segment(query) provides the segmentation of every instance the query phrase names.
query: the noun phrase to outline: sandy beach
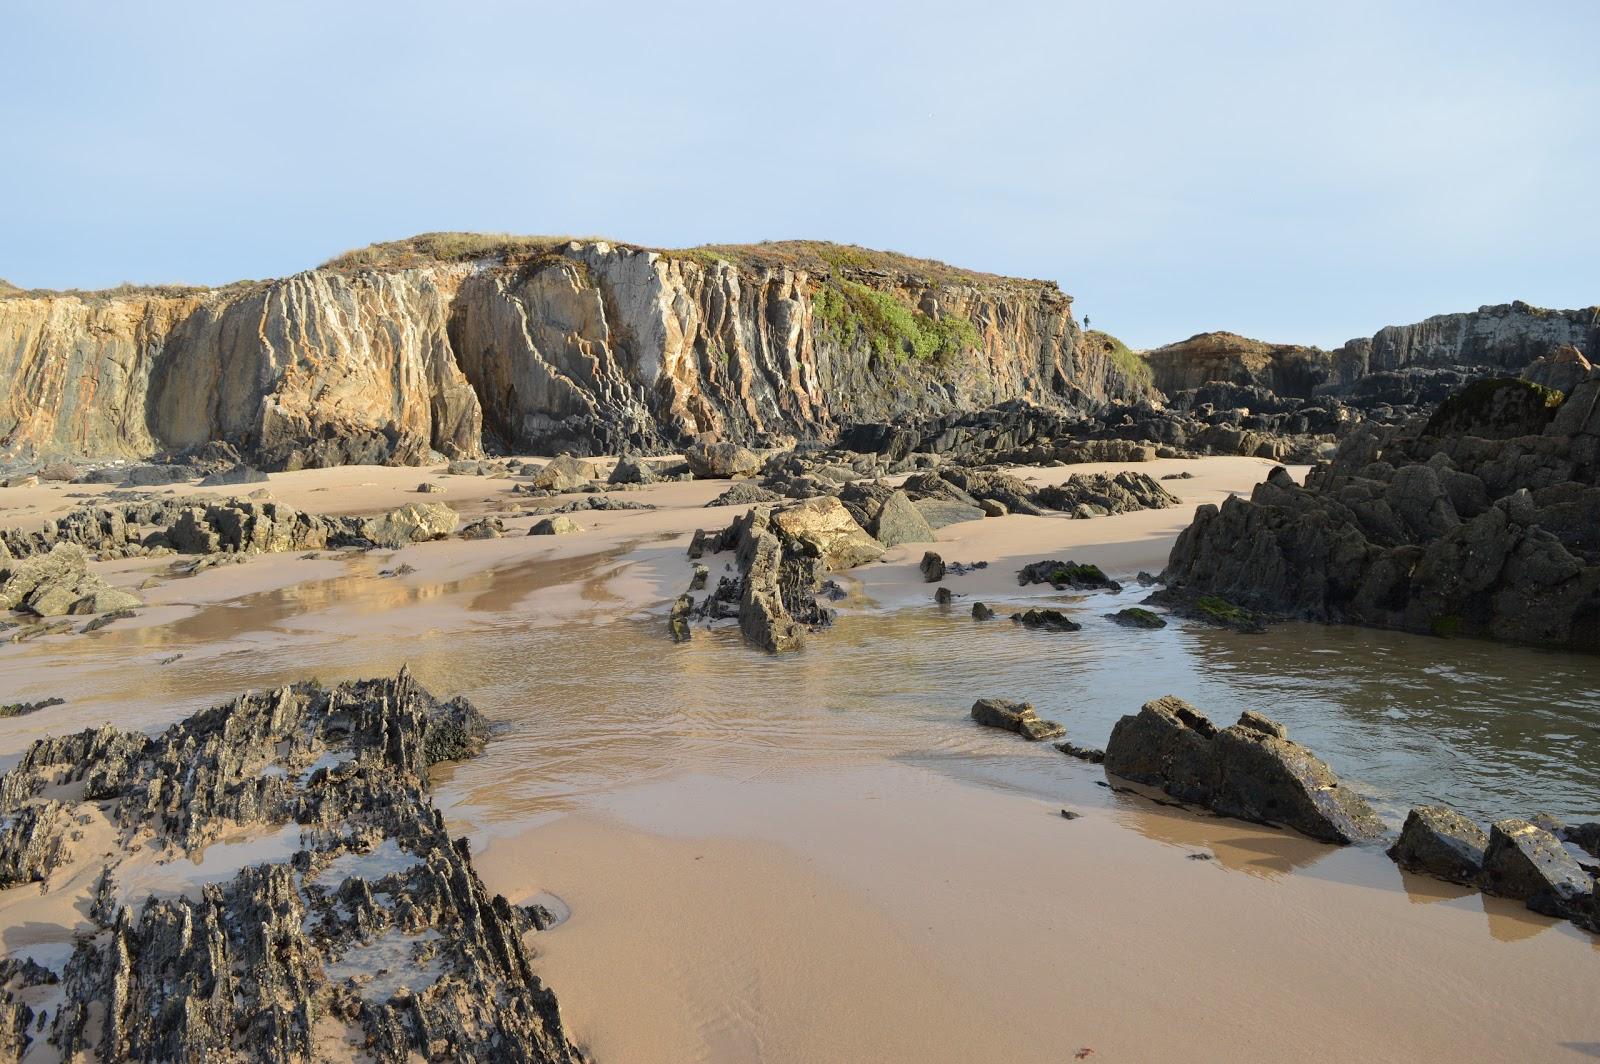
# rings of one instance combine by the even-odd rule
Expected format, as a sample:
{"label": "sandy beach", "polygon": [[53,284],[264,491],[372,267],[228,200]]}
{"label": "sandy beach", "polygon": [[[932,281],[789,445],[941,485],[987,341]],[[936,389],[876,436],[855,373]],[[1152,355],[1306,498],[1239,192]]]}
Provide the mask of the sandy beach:
{"label": "sandy beach", "polygon": [[[720,527],[741,510],[703,507],[726,483],[668,483],[620,496],[658,509],[580,513],[581,534],[527,537],[517,503],[505,481],[361,467],[272,475],[271,497],[305,509],[371,514],[421,498],[508,517],[505,539],[424,543],[393,552],[269,555],[154,584],[139,616],[89,635],[50,636],[0,651],[0,689],[10,701],[63,696],[67,704],[0,723],[0,756],[8,766],[34,738],[110,722],[153,730],[238,692],[315,675],[331,681],[410,668],[439,695],[467,694],[505,731],[481,758],[439,769],[435,792],[452,831],[467,837],[487,886],[516,903],[554,894],[572,917],[529,941],[576,1039],[600,1062],[1110,1060],[1578,1060],[1600,1051],[1591,1002],[1600,994],[1600,939],[1510,903],[1401,872],[1371,847],[1336,847],[1107,790],[1101,769],[973,725],[964,712],[983,679],[955,662],[891,679],[882,671],[927,636],[932,594],[916,569],[924,549],[988,567],[952,582],[964,601],[1037,602],[1040,590],[1017,588],[1014,569],[1045,556],[1096,563],[1121,580],[1155,569],[1196,505],[1245,492],[1272,467],[1259,459],[1216,458],[1142,464],[1183,498],[1183,507],[1081,521],[1015,516],[960,523],[845,575],[841,620],[797,655],[775,659],[742,645],[736,628],[701,632],[684,648],[665,639],[664,610],[690,576],[684,548],[695,529]],[[44,894],[20,887],[0,895],[6,949],[63,950],[75,925],[67,901],[86,888],[79,870]],[[0,521],[40,520],[77,501],[59,486],[0,492]],[[1093,691],[1073,688],[1069,672],[1040,706],[1065,721]],[[128,587],[167,567],[161,559],[104,563],[106,577]],[[1013,470],[1041,484],[1109,466]],[[416,496],[422,478],[444,484],[444,495]]]}

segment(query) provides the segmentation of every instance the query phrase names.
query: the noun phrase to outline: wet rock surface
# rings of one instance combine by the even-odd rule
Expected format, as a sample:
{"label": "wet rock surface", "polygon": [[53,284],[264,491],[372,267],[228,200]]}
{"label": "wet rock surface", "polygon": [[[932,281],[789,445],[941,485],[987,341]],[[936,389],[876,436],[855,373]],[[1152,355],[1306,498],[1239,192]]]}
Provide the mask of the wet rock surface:
{"label": "wet rock surface", "polygon": [[1382,833],[1382,823],[1364,799],[1340,783],[1334,773],[1308,749],[1289,739],[1283,726],[1259,714],[1247,711],[1234,726],[1220,730],[1200,711],[1182,699],[1168,696],[1146,703],[1137,715],[1123,717],[1114,727],[1105,751],[1106,772],[1159,788],[1182,801],[1205,806],[1220,814],[1263,823],[1284,825],[1325,842],[1346,843],[1372,838]]}
{"label": "wet rock surface", "polygon": [[1065,729],[1062,725],[1039,718],[1034,708],[1030,703],[998,698],[979,698],[973,705],[970,712],[973,720],[981,725],[1014,732],[1031,741],[1039,741],[1059,737],[1065,734]]}
{"label": "wet rock surface", "polygon": [[865,531],[837,498],[827,496],[782,506],[756,505],[718,533],[696,532],[687,551],[691,560],[732,550],[738,575],[723,577],[714,590],[691,606],[692,617],[709,622],[736,618],[748,642],[773,653],[803,647],[807,631],[823,627],[832,622],[833,611],[820,600],[839,590],[826,579],[826,573],[877,558],[884,548]]}
{"label": "wet rock surface", "polygon": [[1584,918],[1592,909],[1597,882],[1563,846],[1553,833],[1527,820],[1510,817],[1492,824],[1483,860],[1482,887],[1487,892],[1524,901],[1530,909],[1551,916]]}
{"label": "wet rock surface", "polygon": [[1017,572],[1019,586],[1044,583],[1058,590],[1098,590],[1121,591],[1121,584],[1107,577],[1099,566],[1070,560],[1063,561],[1051,559],[1028,564]]}
{"label": "wet rock surface", "polygon": [[[107,727],[38,741],[0,781],[0,873],[6,883],[47,878],[73,863],[100,862],[102,847],[78,839],[77,824],[100,824],[121,842],[119,862],[108,864],[81,904],[87,920],[60,971],[23,971],[9,958],[0,993],[15,1050],[42,1038],[61,1056],[158,1061],[244,1059],[287,1061],[325,1058],[331,1043],[378,1061],[481,1059],[569,1063],[583,1059],[564,1031],[554,997],[533,972],[522,936],[534,927],[525,912],[488,893],[475,873],[464,842],[451,840],[428,795],[427,770],[432,764],[475,755],[488,731],[476,709],[461,699],[440,703],[403,671],[397,678],[346,683],[328,690],[309,683],[247,696],[195,715],[154,737]],[[210,846],[243,833],[272,838],[281,852],[220,882],[199,882],[174,894],[144,886],[152,854],[179,870]],[[19,997],[23,985],[56,982],[60,992],[37,1012]],[[45,796],[76,791],[72,806]]]}
{"label": "wet rock surface", "polygon": [[1485,851],[1489,840],[1488,835],[1473,821],[1446,807],[1429,805],[1414,808],[1409,812],[1398,840],[1386,852],[1396,863],[1409,870],[1465,885],[1477,885],[1482,874]]}
{"label": "wet rock surface", "polygon": [[1011,615],[1012,622],[1024,628],[1050,632],[1065,633],[1081,631],[1081,624],[1074,621],[1062,610],[1047,608],[1032,608]]}

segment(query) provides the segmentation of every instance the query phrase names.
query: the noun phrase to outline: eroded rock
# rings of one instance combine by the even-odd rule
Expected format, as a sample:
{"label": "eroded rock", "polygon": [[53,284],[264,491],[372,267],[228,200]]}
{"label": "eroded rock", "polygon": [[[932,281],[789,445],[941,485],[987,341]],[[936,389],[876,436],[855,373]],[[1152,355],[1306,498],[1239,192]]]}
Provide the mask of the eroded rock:
{"label": "eroded rock", "polygon": [[1180,699],[1168,696],[1146,703],[1137,715],[1123,717],[1114,727],[1105,752],[1106,771],[1163,789],[1174,797],[1243,819],[1288,826],[1326,842],[1346,843],[1374,837],[1382,833],[1382,823],[1364,799],[1340,783],[1331,769],[1308,749],[1289,739],[1283,726],[1255,712],[1244,713],[1237,724],[1220,730],[1199,710]]}
{"label": "eroded rock", "polygon": [[1039,718],[1030,703],[998,698],[979,698],[973,705],[971,711],[972,719],[982,725],[1014,732],[1031,741],[1040,741],[1065,735],[1065,728],[1059,724]]}

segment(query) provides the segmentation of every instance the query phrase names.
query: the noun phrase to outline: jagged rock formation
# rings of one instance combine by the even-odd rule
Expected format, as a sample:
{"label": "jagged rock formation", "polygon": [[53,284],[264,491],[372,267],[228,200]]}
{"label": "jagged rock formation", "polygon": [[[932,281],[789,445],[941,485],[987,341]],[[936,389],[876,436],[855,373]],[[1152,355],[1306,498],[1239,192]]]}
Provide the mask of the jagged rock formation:
{"label": "jagged rock formation", "polygon": [[[563,1030],[555,999],[533,972],[522,936],[535,928],[527,913],[488,893],[473,870],[464,843],[452,842],[428,796],[428,766],[477,754],[488,732],[483,718],[464,700],[439,703],[404,671],[396,678],[346,683],[330,690],[303,683],[203,711],[154,737],[108,727],[36,742],[0,781],[0,875],[53,882],[74,863],[100,863],[103,848],[78,842],[77,825],[101,825],[125,844],[79,901],[87,920],[62,971],[24,972],[12,963],[0,993],[4,1046],[16,1060],[35,1039],[47,1039],[62,1059],[299,1061],[348,1054],[384,1061],[474,1059],[576,1064],[583,1058]],[[171,895],[140,887],[145,850],[170,855],[176,868],[220,837],[244,830],[293,840],[282,857],[243,868],[230,879]],[[18,995],[22,988],[51,984],[58,990],[37,1010]],[[70,817],[46,792],[80,794]]]}
{"label": "jagged rock formation", "polygon": [[1017,397],[1094,402],[1144,393],[1104,350],[1080,347],[1070,299],[1050,283],[968,274],[934,263],[849,248],[799,243],[662,252],[597,241],[519,241],[453,250],[434,238],[360,254],[286,279],[206,289],[0,294],[0,449],[14,456],[146,457],[226,439],[268,470],[358,462],[421,463],[432,449],[452,458],[477,456],[485,440],[521,450],[591,452],[680,448],[702,433],[745,443],[777,435],[826,436],[844,422],[973,408]]}
{"label": "jagged rock formation", "polygon": [[1432,418],[1399,429],[1365,430],[1346,439],[1334,463],[1312,470],[1303,489],[1279,468],[1250,497],[1198,508],[1194,523],[1179,536],[1168,562],[1164,601],[1211,600],[1266,613],[1447,635],[1467,635],[1588,650],[1600,649],[1600,375],[1591,375],[1554,409],[1555,394],[1515,378],[1474,384],[1441,406]]}
{"label": "jagged rock formation", "polygon": [[1179,800],[1205,806],[1224,815],[1291,827],[1323,842],[1348,843],[1381,835],[1382,823],[1364,799],[1341,784],[1333,772],[1307,748],[1289,739],[1283,725],[1250,710],[1233,726],[1219,730],[1201,711],[1179,698],[1168,696],[1146,703],[1137,715],[1124,716],[1114,727],[1103,758],[1106,772],[1158,787]]}

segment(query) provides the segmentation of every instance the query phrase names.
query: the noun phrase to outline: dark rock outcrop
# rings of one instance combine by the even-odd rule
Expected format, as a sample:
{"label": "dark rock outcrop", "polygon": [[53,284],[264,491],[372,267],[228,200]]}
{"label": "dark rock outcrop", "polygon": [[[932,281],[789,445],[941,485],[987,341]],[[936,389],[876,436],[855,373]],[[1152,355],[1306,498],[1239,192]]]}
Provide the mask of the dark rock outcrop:
{"label": "dark rock outcrop", "polygon": [[[319,1057],[326,1024],[379,1061],[450,1058],[576,1064],[583,1056],[566,1037],[554,997],[534,974],[522,936],[533,929],[524,911],[489,895],[471,865],[465,843],[452,841],[428,796],[427,771],[432,764],[475,754],[488,728],[476,710],[461,699],[439,703],[404,671],[395,679],[352,682],[328,690],[309,683],[242,697],[152,735],[105,729],[38,741],[0,781],[0,855],[11,856],[25,820],[35,849],[56,845],[28,870],[46,873],[69,862],[100,862],[96,852],[72,853],[75,823],[101,818],[126,837],[177,855],[198,855],[208,843],[243,830],[296,840],[284,855],[175,896],[138,891],[135,877],[119,900],[122,864],[110,863],[80,901],[93,929],[78,938],[60,972],[21,974],[23,985],[59,982],[59,1006],[36,1022],[17,1024],[10,1041],[45,1037],[66,1060],[93,1052],[101,1060],[304,1059]],[[0,1003],[33,1022],[14,976],[0,983]],[[63,825],[59,803],[42,795],[76,787],[84,797]]]}
{"label": "dark rock outcrop", "polygon": [[1087,563],[1077,563],[1071,560],[1062,561],[1052,559],[1030,563],[1018,571],[1018,585],[1023,586],[1038,583],[1048,584],[1057,589],[1098,590],[1121,591],[1121,584],[1107,577],[1099,566]]}
{"label": "dark rock outcrop", "polygon": [[1595,879],[1579,865],[1551,832],[1526,820],[1511,818],[1495,822],[1491,827],[1483,862],[1482,883],[1484,891],[1524,901],[1530,909],[1548,915],[1563,917],[1586,915],[1592,906],[1596,889]]}
{"label": "dark rock outcrop", "polygon": [[1334,843],[1347,843],[1377,836],[1383,831],[1381,822],[1365,800],[1341,784],[1332,771],[1308,749],[1288,739],[1283,726],[1255,712],[1245,712],[1234,726],[1220,730],[1196,708],[1172,695],[1146,703],[1137,715],[1123,717],[1114,727],[1105,752],[1105,771],[1134,781],[1158,787],[1182,801],[1202,805],[1226,816],[1291,827],[1311,837]]}
{"label": "dark rock outcrop", "polygon": [[1433,423],[1357,433],[1345,440],[1334,463],[1311,471],[1303,488],[1277,469],[1250,496],[1198,508],[1194,523],[1179,536],[1168,562],[1164,601],[1213,596],[1248,611],[1448,635],[1469,635],[1586,650],[1600,649],[1600,376],[1590,376],[1570,394],[1537,433],[1498,439],[1449,431],[1462,422],[1486,432],[1545,418],[1546,408],[1497,400],[1496,395],[1541,396],[1522,381],[1476,389],[1461,405],[1444,407]]}
{"label": "dark rock outcrop", "polygon": [[1049,608],[1033,608],[1010,615],[1011,620],[1024,628],[1061,633],[1075,632],[1081,630],[1081,625],[1074,621],[1063,611]]}
{"label": "dark rock outcrop", "polygon": [[1119,626],[1144,629],[1158,629],[1166,627],[1166,622],[1161,616],[1150,610],[1140,607],[1128,607],[1107,616]]}
{"label": "dark rock outcrop", "polygon": [[1386,852],[1401,867],[1437,878],[1465,885],[1477,885],[1483,872],[1484,856],[1490,838],[1475,822],[1444,806],[1425,805],[1413,808],[1408,814],[1399,838]]}

